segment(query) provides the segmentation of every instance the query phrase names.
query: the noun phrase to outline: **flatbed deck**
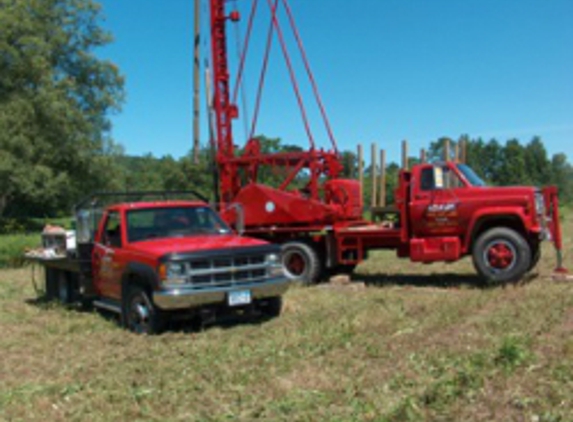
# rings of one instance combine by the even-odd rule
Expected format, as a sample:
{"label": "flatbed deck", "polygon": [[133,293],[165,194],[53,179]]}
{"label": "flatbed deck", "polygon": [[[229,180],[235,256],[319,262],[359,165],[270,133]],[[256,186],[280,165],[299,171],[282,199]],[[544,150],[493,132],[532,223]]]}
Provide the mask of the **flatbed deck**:
{"label": "flatbed deck", "polygon": [[24,254],[24,256],[27,261],[37,263],[47,268],[50,268],[68,271],[74,273],[80,273],[80,262],[79,258],[72,257],[65,255],[49,255],[43,254],[36,252],[29,252]]}

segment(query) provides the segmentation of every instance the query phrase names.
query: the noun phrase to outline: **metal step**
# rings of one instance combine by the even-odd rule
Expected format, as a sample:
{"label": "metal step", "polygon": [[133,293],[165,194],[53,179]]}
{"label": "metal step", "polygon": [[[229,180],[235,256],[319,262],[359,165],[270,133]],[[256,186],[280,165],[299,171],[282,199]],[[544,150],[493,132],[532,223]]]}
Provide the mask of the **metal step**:
{"label": "metal step", "polygon": [[109,311],[119,314],[121,314],[121,307],[120,302],[114,300],[108,299],[101,299],[93,301],[93,304],[95,307]]}

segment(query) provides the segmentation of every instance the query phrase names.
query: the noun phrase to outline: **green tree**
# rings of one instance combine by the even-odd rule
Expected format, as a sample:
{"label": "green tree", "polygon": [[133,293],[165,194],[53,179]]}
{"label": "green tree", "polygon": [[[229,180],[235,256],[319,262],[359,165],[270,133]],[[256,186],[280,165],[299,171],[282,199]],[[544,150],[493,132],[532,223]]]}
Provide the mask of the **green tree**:
{"label": "green tree", "polygon": [[531,185],[531,179],[526,167],[525,153],[525,149],[516,138],[508,141],[503,149],[503,157],[499,171],[494,174],[494,182],[499,185]]}
{"label": "green tree", "polygon": [[551,163],[548,158],[546,149],[540,137],[534,137],[525,148],[525,162],[528,174],[530,175],[530,180],[535,184],[541,186],[548,184],[550,182],[551,170]]}
{"label": "green tree", "polygon": [[110,42],[110,35],[99,27],[100,6],[92,0],[0,0],[0,216],[5,213],[34,215],[45,215],[66,208],[79,196],[91,189],[105,187],[116,175],[117,167],[107,154],[115,148],[109,136],[109,113],[118,110],[123,98],[123,79],[115,65],[96,56],[93,50]]}
{"label": "green tree", "polygon": [[550,179],[551,184],[558,186],[559,190],[559,197],[562,202],[569,202],[573,200],[573,167],[568,163],[566,154],[561,153],[553,155],[551,162]]}

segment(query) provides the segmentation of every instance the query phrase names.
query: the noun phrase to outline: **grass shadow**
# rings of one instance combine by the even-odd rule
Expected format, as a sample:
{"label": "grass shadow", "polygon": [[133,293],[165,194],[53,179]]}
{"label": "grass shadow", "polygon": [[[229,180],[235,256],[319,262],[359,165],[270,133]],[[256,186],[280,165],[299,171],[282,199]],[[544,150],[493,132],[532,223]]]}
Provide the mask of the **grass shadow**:
{"label": "grass shadow", "polygon": [[507,283],[503,284],[486,282],[477,275],[469,274],[457,274],[451,273],[423,275],[425,274],[400,274],[379,273],[375,274],[353,274],[350,280],[364,282],[367,286],[380,287],[400,286],[421,287],[429,287],[449,289],[454,288],[488,289],[511,286],[515,286],[527,284],[537,278],[537,274],[527,274],[524,278],[517,282]]}
{"label": "grass shadow", "polygon": [[[231,329],[245,325],[258,326],[275,318],[256,311],[245,310],[244,312],[238,312],[218,313],[216,318],[206,317],[200,314],[190,315],[181,314],[179,318],[175,317],[170,319],[165,330],[166,333],[193,333],[197,334],[214,328]],[[88,303],[75,302],[71,304],[67,305],[60,303],[57,299],[48,297],[44,294],[39,294],[38,296],[25,299],[26,304],[43,310],[47,310],[61,308],[67,312],[78,313],[97,313],[98,316],[108,321],[112,321],[121,327],[121,319],[118,314],[108,310],[96,308]]]}
{"label": "grass shadow", "polygon": [[231,330],[240,326],[259,326],[275,318],[256,313],[254,314],[247,312],[243,314],[234,313],[219,315],[215,319],[206,318],[202,318],[199,314],[191,318],[179,319],[170,320],[167,332],[178,333],[186,333],[196,334],[215,329]]}
{"label": "grass shadow", "polygon": [[89,313],[94,311],[94,307],[92,306],[90,301],[75,301],[69,304],[63,304],[56,299],[48,296],[44,293],[42,293],[35,297],[28,298],[24,300],[25,304],[32,306],[42,309],[51,309],[56,307],[65,309],[69,311],[81,313]]}

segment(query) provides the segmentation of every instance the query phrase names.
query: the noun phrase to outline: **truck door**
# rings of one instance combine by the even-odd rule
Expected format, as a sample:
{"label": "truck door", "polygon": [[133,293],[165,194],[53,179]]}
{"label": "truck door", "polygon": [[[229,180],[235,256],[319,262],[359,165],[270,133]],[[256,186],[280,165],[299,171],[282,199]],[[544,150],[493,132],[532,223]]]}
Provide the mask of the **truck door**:
{"label": "truck door", "polygon": [[94,284],[97,291],[102,297],[117,299],[121,299],[121,279],[124,267],[122,263],[122,230],[120,213],[116,211],[110,211],[104,218],[105,220],[98,237],[94,245],[93,258],[93,268]]}
{"label": "truck door", "polygon": [[457,174],[446,165],[428,165],[420,167],[412,187],[413,193],[411,198],[410,209],[412,233],[415,237],[435,237],[455,235],[459,234],[459,206],[460,202],[455,191],[463,185]]}

